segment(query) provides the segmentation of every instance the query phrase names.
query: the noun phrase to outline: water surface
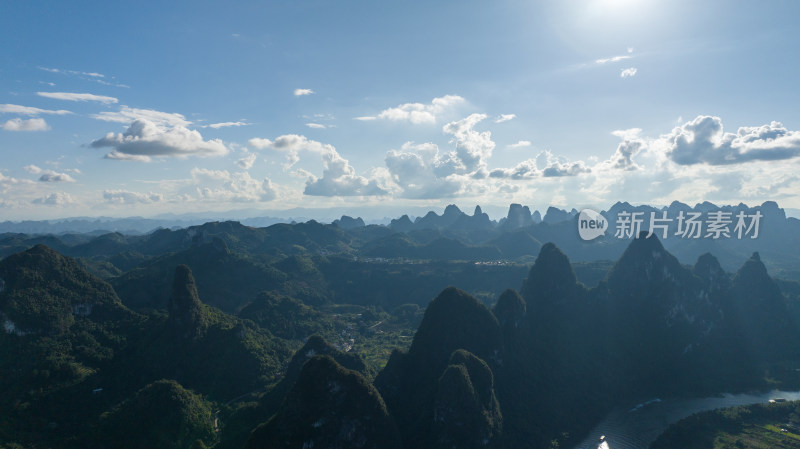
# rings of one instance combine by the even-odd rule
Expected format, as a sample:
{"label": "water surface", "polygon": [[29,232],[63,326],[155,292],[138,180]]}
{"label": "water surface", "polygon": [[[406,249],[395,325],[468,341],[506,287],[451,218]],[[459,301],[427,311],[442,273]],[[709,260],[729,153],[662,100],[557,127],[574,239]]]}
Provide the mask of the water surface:
{"label": "water surface", "polygon": [[575,449],[595,449],[599,447],[601,436],[605,436],[604,449],[646,449],[670,425],[697,412],[721,408],[767,402],[773,398],[783,398],[789,400],[800,400],[800,391],[786,391],[774,390],[769,392],[737,394],[726,394],[720,397],[679,399],[666,399],[652,398],[641,403],[615,409],[606,416]]}

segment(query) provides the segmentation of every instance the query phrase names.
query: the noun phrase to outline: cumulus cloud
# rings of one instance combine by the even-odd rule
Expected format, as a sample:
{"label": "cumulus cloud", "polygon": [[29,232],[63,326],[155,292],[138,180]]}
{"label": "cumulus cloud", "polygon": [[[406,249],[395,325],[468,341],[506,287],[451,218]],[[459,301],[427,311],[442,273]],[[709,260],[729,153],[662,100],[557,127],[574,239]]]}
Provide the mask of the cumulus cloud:
{"label": "cumulus cloud", "polygon": [[103,200],[108,203],[124,205],[141,204],[150,204],[164,201],[163,195],[156,193],[149,192],[147,193],[142,193],[124,190],[103,190]]}
{"label": "cumulus cloud", "polygon": [[629,68],[626,68],[621,70],[620,75],[621,78],[626,78],[635,76],[637,73],[637,68],[633,67]]}
{"label": "cumulus cloud", "polygon": [[465,101],[462,97],[455,95],[444,95],[446,96],[434,98],[430,104],[416,103],[407,103],[381,111],[377,116],[356,117],[357,120],[374,120],[379,119],[384,120],[409,122],[415,124],[432,124],[436,122],[438,116],[456,106],[464,103]]}
{"label": "cumulus cloud", "polygon": [[647,143],[644,139],[640,137],[641,129],[637,128],[631,129],[614,131],[612,134],[622,139],[612,156],[608,160],[598,163],[597,167],[600,169],[608,169],[630,171],[642,168],[634,162],[633,158],[647,148]]}
{"label": "cumulus cloud", "polygon": [[127,106],[122,106],[119,111],[114,112],[110,111],[105,111],[98,114],[91,115],[91,117],[98,120],[128,124],[140,120],[144,120],[162,126],[181,126],[185,127],[191,124],[182,114],[176,113],[168,113],[155,110],[131,108]]}
{"label": "cumulus cloud", "polygon": [[311,89],[307,89],[299,88],[294,90],[294,96],[303,96],[310,95],[316,93]]}
{"label": "cumulus cloud", "polygon": [[107,104],[118,103],[118,99],[113,97],[98,95],[87,93],[78,93],[56,92],[37,92],[37,95],[48,98],[69,101],[77,101],[81,102],[92,101]]}
{"label": "cumulus cloud", "polygon": [[169,127],[143,119],[136,119],[124,133],[109,133],[104,137],[92,142],[91,146],[95,148],[111,147],[113,151],[105,156],[112,159],[147,161],[152,157],[179,157],[196,156],[200,157],[225,155],[229,151],[220,139],[203,140],[202,136],[197,130],[190,130],[180,125]]}
{"label": "cumulus cloud", "polygon": [[42,115],[46,114],[55,115],[63,115],[72,114],[72,112],[67,110],[49,110],[13,104],[0,104],[0,113],[8,113],[24,115]]}
{"label": "cumulus cloud", "polygon": [[791,159],[800,156],[800,132],[788,130],[783,124],[774,121],[769,124],[755,127],[740,127],[736,133],[724,133],[722,121],[718,116],[698,116],[693,120],[673,129],[671,133],[660,137],[654,146],[660,148],[670,160],[680,165],[706,164],[713,165],[721,165],[738,164],[751,161],[767,161]]}
{"label": "cumulus cloud", "polygon": [[399,195],[406,198],[425,199],[448,197],[454,197],[462,191],[463,180],[455,174],[453,165],[448,163],[440,154],[438,146],[432,143],[415,144],[411,142],[407,142],[402,146],[400,151],[390,150],[385,156],[385,164],[393,181],[400,189]]}
{"label": "cumulus cloud", "polygon": [[521,140],[513,144],[508,145],[508,148],[514,149],[530,147],[532,144],[532,142],[525,140]]}
{"label": "cumulus cloud", "polygon": [[23,169],[29,173],[34,174],[38,174],[42,173],[43,170],[39,167],[35,165],[31,164],[31,165],[24,166]]}
{"label": "cumulus cloud", "polygon": [[307,151],[323,155],[336,151],[333,146],[309,139],[304,136],[295,134],[288,134],[280,136],[273,141],[263,138],[253,138],[248,141],[250,147],[258,149],[270,149],[286,153],[286,162],[283,169],[288,170],[292,167],[299,161],[299,151]]}
{"label": "cumulus cloud", "polygon": [[321,154],[334,151],[334,147],[331,145],[308,139],[304,136],[295,134],[288,134],[280,136],[273,141],[262,138],[254,138],[249,140],[248,143],[251,147],[258,149],[271,149],[288,152],[298,152],[304,150]]}
{"label": "cumulus cloud", "polygon": [[365,196],[386,195],[387,191],[379,187],[376,180],[357,175],[347,160],[342,158],[335,150],[322,155],[323,167],[323,174],[321,178],[311,177],[307,180],[304,191],[304,195],[321,196]]}
{"label": "cumulus cloud", "polygon": [[474,129],[477,124],[488,117],[484,114],[473,114],[463,119],[443,125],[443,132],[452,136],[450,143],[454,145],[454,150],[441,154],[437,145],[430,143],[416,145],[411,142],[404,144],[400,150],[391,150],[386,154],[385,163],[393,182],[400,190],[399,195],[407,198],[424,199],[442,197],[451,197],[465,194],[470,188],[477,187],[471,180],[486,178],[488,174],[486,166],[495,146],[489,131],[479,132]]}
{"label": "cumulus cloud", "polygon": [[6,193],[7,186],[17,184],[30,184],[33,182],[25,179],[21,179],[5,176],[0,170],[0,187],[4,187],[0,192]]}
{"label": "cumulus cloud", "polygon": [[69,194],[62,192],[56,192],[33,200],[32,201],[33,204],[51,206],[60,206],[73,203],[76,201]]}
{"label": "cumulus cloud", "polygon": [[51,170],[47,170],[42,173],[39,179],[40,182],[77,182],[69,174],[56,172]]}
{"label": "cumulus cloud", "polygon": [[237,160],[236,164],[243,169],[247,170],[251,168],[254,164],[257,158],[257,154],[251,153],[246,156]]}
{"label": "cumulus cloud", "polygon": [[592,171],[583,161],[567,162],[554,161],[547,166],[542,172],[543,177],[556,177],[575,176],[584,173],[588,173]]}
{"label": "cumulus cloud", "polygon": [[44,119],[40,118],[22,119],[18,118],[14,118],[0,125],[0,128],[7,131],[46,131],[51,129]]}
{"label": "cumulus cloud", "polygon": [[501,114],[500,116],[495,119],[495,123],[500,123],[512,120],[516,118],[516,114]]}
{"label": "cumulus cloud", "polygon": [[192,177],[196,185],[196,192],[201,199],[217,202],[269,202],[277,197],[276,189],[268,178],[261,180],[253,179],[247,171],[231,172],[224,170],[217,170],[203,169],[195,167],[191,172]]}
{"label": "cumulus cloud", "polygon": [[541,175],[541,170],[538,169],[536,159],[529,159],[519,163],[515,166],[511,168],[499,168],[491,170],[488,176],[492,178],[507,179],[517,180],[530,179]]}
{"label": "cumulus cloud", "polygon": [[579,161],[571,162],[556,156],[550,151],[546,150],[539,153],[536,158],[525,160],[510,168],[497,168],[488,172],[489,178],[516,180],[523,180],[541,177],[569,177],[591,172],[591,168],[583,161]]}
{"label": "cumulus cloud", "polygon": [[340,156],[334,146],[309,139],[304,136],[295,134],[281,135],[274,140],[259,138],[250,139],[248,143],[252,148],[261,149],[269,149],[286,153],[285,171],[291,169],[299,160],[299,152],[306,151],[320,155],[323,163],[323,175],[319,178],[305,171],[299,172],[302,177],[308,177],[304,191],[305,195],[324,196],[362,196],[383,195],[388,192],[380,187],[376,179],[370,179],[355,174],[355,170],[350,166],[349,161]]}
{"label": "cumulus cloud", "polygon": [[486,161],[492,154],[495,144],[491,139],[491,131],[478,132],[474,128],[476,125],[487,117],[486,114],[473,114],[463,119],[446,124],[442,131],[453,136],[450,142],[455,144],[456,148],[450,155],[451,162],[456,163],[459,169],[469,173],[474,172],[480,168],[485,167]]}
{"label": "cumulus cloud", "polygon": [[251,124],[246,122],[240,121],[236,121],[238,122],[224,122],[211,124],[207,125],[207,126],[211,128],[216,129],[227,127],[237,127],[250,125]]}

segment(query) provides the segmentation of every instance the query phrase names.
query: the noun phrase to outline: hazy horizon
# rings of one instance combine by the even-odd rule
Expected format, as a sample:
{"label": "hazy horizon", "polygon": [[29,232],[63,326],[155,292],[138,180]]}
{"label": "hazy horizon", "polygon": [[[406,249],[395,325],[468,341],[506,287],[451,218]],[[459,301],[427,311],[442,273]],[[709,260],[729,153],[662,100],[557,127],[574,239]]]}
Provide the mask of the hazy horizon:
{"label": "hazy horizon", "polygon": [[[394,210],[394,206],[343,207],[321,208],[305,208],[299,207],[281,210],[267,209],[262,210],[244,209],[210,212],[178,213],[163,213],[151,215],[126,215],[64,216],[41,220],[31,219],[9,220],[0,220],[0,222],[20,223],[30,221],[64,222],[81,220],[112,221],[133,220],[174,221],[178,224],[193,223],[201,224],[207,221],[242,221],[258,219],[274,219],[274,222],[301,222],[311,220],[328,223],[346,216],[363,219],[366,224],[375,224],[388,225],[391,220],[407,214],[412,221],[432,211],[441,215],[449,204],[455,205],[465,214],[472,215],[476,206],[480,206],[483,213],[487,214],[492,221],[499,221],[507,216],[510,205],[502,206],[488,204],[484,205],[478,204],[473,205],[450,203],[431,207],[419,206]],[[778,202],[779,207],[784,210],[786,216],[800,219],[800,209],[785,208]],[[544,217],[549,206],[534,207],[530,205],[522,204],[530,209],[531,213],[537,211]],[[663,208],[669,205],[656,204],[635,203],[631,206],[651,206],[657,208]],[[573,209],[580,211],[583,207],[556,208],[570,212]],[[598,211],[608,211],[612,204],[597,208]],[[720,207],[734,207],[736,204],[715,204]],[[750,203],[747,207],[756,207],[762,204]],[[687,204],[692,208],[697,204]]]}

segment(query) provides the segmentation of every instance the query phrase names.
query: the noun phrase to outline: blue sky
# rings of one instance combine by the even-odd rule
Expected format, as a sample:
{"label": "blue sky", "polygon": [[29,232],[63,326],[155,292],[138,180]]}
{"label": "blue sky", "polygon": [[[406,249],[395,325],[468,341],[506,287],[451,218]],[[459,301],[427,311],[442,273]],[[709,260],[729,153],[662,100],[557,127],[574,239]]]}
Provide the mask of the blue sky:
{"label": "blue sky", "polygon": [[798,2],[704,2],[644,0],[570,0],[555,2],[510,1],[422,2],[326,1],[262,2],[3,2],[0,14],[0,219],[138,215],[252,209],[273,211],[298,207],[352,207],[361,211],[372,205],[406,207],[480,204],[505,208],[511,201],[542,209],[548,206],[606,208],[616,200],[664,205],[672,201],[756,204],[771,199],[785,207],[800,208],[800,93],[796,81],[800,49]]}

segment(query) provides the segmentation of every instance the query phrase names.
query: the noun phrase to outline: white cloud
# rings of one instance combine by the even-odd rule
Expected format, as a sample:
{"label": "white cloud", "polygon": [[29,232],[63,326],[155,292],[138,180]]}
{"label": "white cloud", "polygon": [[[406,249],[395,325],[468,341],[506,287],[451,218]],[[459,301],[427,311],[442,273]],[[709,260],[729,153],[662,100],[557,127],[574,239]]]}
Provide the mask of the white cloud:
{"label": "white cloud", "polygon": [[122,106],[119,111],[115,112],[105,111],[98,114],[91,115],[92,118],[104,121],[129,124],[139,120],[145,120],[157,125],[170,126],[181,126],[185,127],[191,124],[182,114],[176,113],[168,113],[154,110],[131,108],[127,106]]}
{"label": "white cloud", "polygon": [[463,189],[463,180],[454,173],[454,168],[440,155],[438,146],[432,143],[415,144],[411,142],[406,142],[399,151],[391,150],[386,153],[385,163],[392,180],[400,190],[399,195],[406,198],[425,199],[451,197],[458,195]]}
{"label": "white cloud", "polygon": [[303,89],[299,88],[294,90],[294,96],[303,96],[310,95],[316,93],[311,89]]}
{"label": "white cloud", "polygon": [[75,203],[75,201],[69,194],[62,192],[55,192],[57,193],[52,193],[43,197],[37,198],[31,201],[34,204],[40,205],[55,206],[61,206],[69,204]]}
{"label": "white cloud", "polygon": [[394,121],[403,121],[415,124],[432,124],[436,122],[438,116],[456,106],[464,103],[465,101],[462,97],[455,95],[444,95],[446,96],[434,98],[430,104],[414,103],[405,103],[393,108],[386,109],[375,116],[356,117],[356,120],[374,120],[378,119]]}
{"label": "white cloud", "polygon": [[322,155],[324,169],[322,178],[311,177],[307,181],[304,191],[304,195],[321,196],[367,196],[384,195],[389,193],[379,186],[376,180],[358,176],[347,160],[343,158],[335,150]]}
{"label": "white cloud", "polygon": [[238,122],[224,122],[211,124],[207,125],[209,127],[215,129],[227,127],[234,127],[247,126],[251,124],[246,122],[240,121],[236,121]]}
{"label": "white cloud", "polygon": [[164,198],[162,194],[150,192],[144,193],[135,192],[124,190],[103,190],[103,200],[108,203],[125,205],[138,204],[150,204],[164,201]]}
{"label": "white cloud", "polygon": [[56,172],[51,170],[47,170],[40,176],[39,181],[42,182],[77,182],[69,174]]}
{"label": "white cloud", "polygon": [[205,141],[197,130],[191,130],[179,125],[169,128],[149,121],[145,119],[138,119],[131,124],[125,133],[109,133],[105,137],[92,142],[91,146],[95,148],[111,147],[113,151],[105,156],[111,159],[146,161],[153,157],[179,157],[196,156],[201,157],[226,155],[228,150],[221,140],[217,139]]}
{"label": "white cloud", "polygon": [[248,141],[249,146],[258,149],[270,149],[286,153],[286,162],[283,169],[288,170],[292,167],[299,161],[299,151],[307,151],[323,155],[329,153],[336,152],[335,148],[331,145],[308,139],[304,136],[295,134],[281,135],[273,141],[262,138],[253,138]]}
{"label": "white cloud", "polygon": [[78,75],[87,76],[95,78],[104,78],[104,75],[96,72],[88,72],[69,70],[60,69],[43,67],[38,67],[39,69],[53,73],[57,73],[74,75]]}
{"label": "white cloud", "polygon": [[571,162],[555,156],[551,151],[547,150],[539,153],[535,159],[528,159],[519,163],[515,166],[511,168],[497,168],[489,171],[488,176],[492,178],[518,180],[522,180],[542,177],[546,178],[551,177],[569,177],[591,172],[591,168],[586,163],[582,161]]}
{"label": "white cloud", "polygon": [[24,179],[20,179],[6,176],[0,171],[0,186],[4,187],[0,192],[6,193],[7,186],[17,184],[32,184],[32,181]]}
{"label": "white cloud", "polygon": [[377,120],[377,117],[373,116],[362,116],[361,117],[357,117],[353,118],[356,120],[363,121],[372,121]]}
{"label": "white cloud", "polygon": [[400,196],[408,198],[425,199],[460,196],[478,192],[486,187],[478,181],[485,178],[490,174],[485,168],[495,146],[489,131],[479,132],[473,128],[488,117],[484,114],[473,114],[465,118],[444,125],[442,131],[453,136],[449,143],[456,145],[454,149],[442,154],[437,145],[430,143],[416,145],[411,142],[404,144],[400,151],[394,150],[387,152],[385,163],[393,182],[397,187]]}
{"label": "white cloud", "polygon": [[35,165],[31,164],[24,167],[22,168],[29,173],[34,174],[38,174],[42,173],[43,170],[39,167]]}
{"label": "white cloud", "polygon": [[46,131],[50,129],[49,126],[43,118],[33,118],[25,120],[18,118],[14,118],[0,125],[0,128],[7,131]]}
{"label": "white cloud", "polygon": [[250,169],[254,164],[257,158],[257,154],[251,153],[246,156],[237,160],[236,163],[238,166],[246,170]]}
{"label": "white cloud", "polygon": [[10,104],[0,104],[0,113],[10,113],[24,115],[41,115],[45,114],[58,115],[63,115],[72,114],[72,112],[67,110],[48,110],[32,107]]}
{"label": "white cloud", "polygon": [[622,78],[626,78],[635,76],[637,73],[637,68],[633,67],[630,68],[622,69],[620,73],[620,77]]}
{"label": "white cloud", "polygon": [[279,136],[273,141],[261,138],[250,139],[248,143],[251,147],[259,149],[270,149],[286,153],[287,162],[283,166],[286,171],[290,170],[299,160],[299,152],[306,151],[320,155],[323,163],[323,175],[319,178],[310,173],[303,171],[301,175],[308,178],[303,194],[317,196],[369,196],[387,194],[386,190],[379,186],[376,179],[369,179],[355,174],[355,170],[350,165],[348,161],[339,155],[334,146],[309,139],[302,135],[291,134]]}
{"label": "white cloud", "polygon": [[485,114],[472,114],[464,119],[446,124],[443,128],[444,133],[454,135],[449,143],[455,143],[456,147],[454,151],[450,153],[450,161],[456,165],[460,171],[471,173],[486,166],[486,160],[491,157],[495,144],[491,139],[491,131],[478,132],[473,129],[476,125],[487,117]]}
{"label": "white cloud", "polygon": [[633,57],[632,56],[628,54],[629,55],[623,55],[615,56],[608,58],[603,58],[595,60],[596,65],[597,64],[605,64],[611,62],[616,62],[624,60],[630,59]]}
{"label": "white cloud", "polygon": [[564,162],[556,161],[549,164],[542,172],[543,177],[554,177],[575,176],[584,173],[588,173],[592,171],[583,161],[569,162]]}
{"label": "white cloud", "polygon": [[126,88],[130,88],[130,86],[125,84],[110,82],[105,81],[101,79],[96,79],[95,81],[100,84],[108,86],[119,87]]}
{"label": "white cloud", "polygon": [[298,152],[303,150],[322,154],[335,151],[333,146],[309,139],[304,136],[295,134],[280,135],[273,141],[267,139],[257,138],[249,139],[248,144],[252,147],[258,149],[271,149],[288,152]]}
{"label": "white cloud", "polygon": [[276,187],[266,178],[260,181],[251,177],[249,173],[244,171],[230,173],[226,170],[219,170],[201,169],[196,167],[190,172],[196,186],[196,193],[203,200],[215,202],[266,202],[271,201],[277,197]]}
{"label": "white cloud", "polygon": [[120,152],[116,150],[113,150],[104,156],[105,159],[118,160],[140,162],[149,162],[152,160],[149,156],[139,155],[134,155]]}
{"label": "white cloud", "polygon": [[231,179],[231,175],[229,171],[225,170],[219,170],[199,168],[195,167],[190,172],[193,178],[196,179],[201,178],[219,181],[228,181]]}
{"label": "white cloud", "polygon": [[512,120],[516,118],[516,114],[501,114],[500,116],[495,119],[495,123],[500,123]]}
{"label": "white cloud", "polygon": [[525,140],[521,140],[513,144],[508,145],[508,148],[514,149],[530,147],[533,144],[529,141]]}
{"label": "white cloud", "polygon": [[264,138],[252,138],[248,140],[248,145],[253,148],[260,149],[266,149],[271,147],[272,141],[268,139]]}
{"label": "white cloud", "polygon": [[673,129],[671,133],[662,136],[651,145],[660,149],[671,161],[681,165],[706,164],[713,165],[729,165],[761,160],[767,161],[792,159],[800,156],[800,131],[790,131],[780,123],[774,121],[769,124],[756,127],[740,127],[736,133],[724,133],[722,121],[719,117],[709,116],[698,116],[693,120]]}
{"label": "white cloud", "polygon": [[326,125],[322,124],[314,123],[306,123],[306,126],[313,129],[325,129],[327,128]]}
{"label": "white cloud", "polygon": [[69,101],[78,101],[82,102],[91,101],[107,104],[118,103],[118,99],[110,96],[104,96],[87,93],[78,93],[56,92],[37,92],[37,95],[48,98]]}
{"label": "white cloud", "polygon": [[103,85],[118,87],[128,88],[131,86],[115,82],[105,81],[105,75],[97,72],[90,72],[43,67],[37,67],[41,70],[53,73],[58,73],[58,74],[75,76],[83,79],[96,82]]}
{"label": "white cloud", "polygon": [[614,131],[612,134],[624,140],[618,145],[616,150],[609,160],[600,163],[596,166],[601,169],[634,170],[642,168],[633,161],[633,157],[645,149],[647,145],[646,141],[639,136],[642,130],[636,127],[631,129]]}
{"label": "white cloud", "polygon": [[541,171],[537,167],[536,159],[529,159],[518,163],[515,167],[509,168],[499,168],[491,170],[488,175],[490,178],[494,178],[518,180],[535,178],[541,175]]}

